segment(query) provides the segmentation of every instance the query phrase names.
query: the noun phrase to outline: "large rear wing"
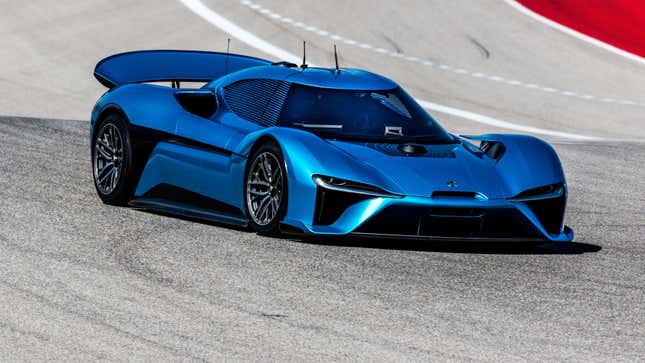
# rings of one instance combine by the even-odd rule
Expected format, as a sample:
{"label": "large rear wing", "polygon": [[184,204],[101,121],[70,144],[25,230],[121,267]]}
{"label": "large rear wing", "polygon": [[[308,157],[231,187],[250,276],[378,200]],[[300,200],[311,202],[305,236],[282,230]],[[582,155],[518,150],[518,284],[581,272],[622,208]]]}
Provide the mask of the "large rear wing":
{"label": "large rear wing", "polygon": [[124,84],[135,83],[169,81],[202,82],[208,82],[221,77],[229,73],[243,69],[257,66],[270,65],[271,61],[241,55],[201,51],[165,50],[152,50],[130,52],[113,55],[102,60],[97,64],[94,73],[95,78],[106,87],[111,88]]}

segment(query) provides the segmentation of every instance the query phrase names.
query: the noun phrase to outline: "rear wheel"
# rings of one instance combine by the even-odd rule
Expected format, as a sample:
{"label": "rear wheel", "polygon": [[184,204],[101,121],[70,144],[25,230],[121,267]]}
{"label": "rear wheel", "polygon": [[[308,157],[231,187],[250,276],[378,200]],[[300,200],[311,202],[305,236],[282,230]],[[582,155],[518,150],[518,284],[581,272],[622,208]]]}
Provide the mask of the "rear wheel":
{"label": "rear wheel", "polygon": [[259,147],[253,154],[249,160],[245,180],[245,201],[247,216],[251,226],[257,233],[272,235],[277,234],[279,230],[279,224],[286,212],[287,200],[287,176],[283,157],[279,146],[271,141]]}
{"label": "rear wheel", "polygon": [[100,123],[92,141],[92,159],[94,183],[99,196],[104,203],[114,205],[123,205],[127,203],[133,186],[129,179],[132,174],[132,150],[127,125],[123,117],[117,114],[110,114]]}

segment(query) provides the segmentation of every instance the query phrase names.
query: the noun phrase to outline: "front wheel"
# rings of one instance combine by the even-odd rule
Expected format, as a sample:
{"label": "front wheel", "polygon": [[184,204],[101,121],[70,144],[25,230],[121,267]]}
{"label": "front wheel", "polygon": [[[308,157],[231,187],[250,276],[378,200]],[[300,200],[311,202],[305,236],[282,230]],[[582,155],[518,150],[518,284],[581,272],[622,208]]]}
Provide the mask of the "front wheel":
{"label": "front wheel", "polygon": [[279,224],[286,213],[287,201],[287,177],[284,161],[280,147],[272,141],[259,147],[250,158],[245,177],[245,202],[247,215],[251,227],[260,234],[275,235],[279,230]]}

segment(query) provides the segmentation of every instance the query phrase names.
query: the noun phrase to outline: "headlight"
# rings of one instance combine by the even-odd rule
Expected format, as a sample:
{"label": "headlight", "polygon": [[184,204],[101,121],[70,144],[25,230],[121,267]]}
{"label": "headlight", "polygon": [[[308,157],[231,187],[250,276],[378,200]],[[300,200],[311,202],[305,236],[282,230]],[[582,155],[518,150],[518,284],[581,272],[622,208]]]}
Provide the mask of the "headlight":
{"label": "headlight", "polygon": [[314,175],[313,179],[316,185],[319,187],[334,191],[358,194],[375,197],[398,198],[402,198],[403,196],[391,193],[375,186],[327,176],[318,175]]}
{"label": "headlight", "polygon": [[563,183],[556,183],[535,188],[527,190],[509,199],[515,201],[522,201],[520,202],[528,201],[546,199],[561,197],[564,193],[565,188]]}

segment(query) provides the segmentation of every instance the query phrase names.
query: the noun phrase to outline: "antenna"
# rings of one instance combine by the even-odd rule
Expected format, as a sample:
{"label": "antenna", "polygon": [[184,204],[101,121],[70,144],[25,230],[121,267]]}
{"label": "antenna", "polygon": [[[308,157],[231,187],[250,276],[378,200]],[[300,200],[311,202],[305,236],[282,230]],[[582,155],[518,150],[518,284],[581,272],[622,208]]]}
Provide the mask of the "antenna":
{"label": "antenna", "polygon": [[334,52],[335,62],[336,72],[340,72],[338,59],[337,48],[335,43],[334,45]]}
{"label": "antenna", "polygon": [[306,69],[308,67],[306,63],[306,41],[303,40],[303,62],[301,66],[302,69]]}
{"label": "antenna", "polygon": [[229,74],[228,73],[228,62],[229,58],[230,46],[231,39],[229,37],[227,40],[227,45],[225,63],[225,75]]}

